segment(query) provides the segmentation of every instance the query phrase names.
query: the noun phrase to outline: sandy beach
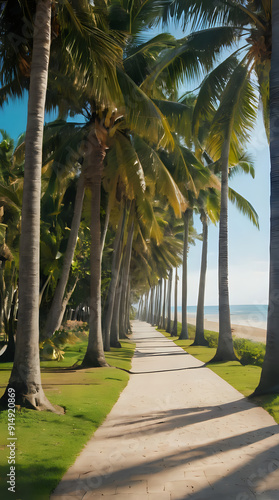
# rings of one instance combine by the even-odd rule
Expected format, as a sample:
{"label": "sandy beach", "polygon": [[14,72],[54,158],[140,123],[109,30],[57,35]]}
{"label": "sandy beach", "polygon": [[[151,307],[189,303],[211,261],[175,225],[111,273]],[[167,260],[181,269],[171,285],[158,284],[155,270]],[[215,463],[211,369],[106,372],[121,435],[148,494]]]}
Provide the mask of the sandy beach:
{"label": "sandy beach", "polygon": [[[254,326],[232,324],[232,329],[233,335],[239,338],[243,338],[255,341],[260,342],[266,343],[266,330],[264,329],[253,327]],[[211,321],[205,319],[204,323],[205,329],[217,332],[219,331],[219,323]],[[191,314],[188,314],[188,323],[195,325],[196,321],[195,315]],[[182,322],[181,321],[181,313],[178,313],[178,321]]]}

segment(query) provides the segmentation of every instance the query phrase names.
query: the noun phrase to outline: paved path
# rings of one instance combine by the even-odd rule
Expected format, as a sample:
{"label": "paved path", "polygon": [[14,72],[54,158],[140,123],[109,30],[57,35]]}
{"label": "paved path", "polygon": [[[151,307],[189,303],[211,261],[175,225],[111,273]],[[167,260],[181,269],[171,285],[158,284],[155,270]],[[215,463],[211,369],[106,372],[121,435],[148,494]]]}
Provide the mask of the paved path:
{"label": "paved path", "polygon": [[130,381],[104,423],[95,433],[73,465],[65,475],[50,499],[117,500],[251,500],[279,500],[279,427],[268,413],[249,402],[237,391],[210,370],[147,324],[137,321],[133,325],[133,337],[137,345]]}

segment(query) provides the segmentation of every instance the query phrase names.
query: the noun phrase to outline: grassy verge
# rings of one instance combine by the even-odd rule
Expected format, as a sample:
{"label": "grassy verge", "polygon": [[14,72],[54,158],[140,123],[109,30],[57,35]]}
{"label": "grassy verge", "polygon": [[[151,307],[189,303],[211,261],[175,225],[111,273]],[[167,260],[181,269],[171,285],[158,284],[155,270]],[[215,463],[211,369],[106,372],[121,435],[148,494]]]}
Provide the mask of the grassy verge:
{"label": "grassy verge", "polygon": [[[259,359],[258,352],[263,348],[257,346],[258,343],[249,342],[242,339],[237,339],[245,342],[245,359],[251,359],[252,364],[243,365],[237,362],[215,363],[210,363],[208,367],[240,392],[246,397],[252,394],[259,382],[261,370],[261,367],[256,365],[255,359]],[[205,363],[209,362],[213,357],[216,351],[216,347],[211,347],[191,346],[193,342],[195,334],[195,326],[188,324],[189,340],[179,340],[178,337],[170,337],[176,344],[201,361]],[[268,395],[255,398],[253,401],[268,411],[273,417],[278,424],[279,422],[279,395]],[[211,346],[217,343],[218,333],[210,331],[205,331],[205,335]],[[169,338],[171,335],[163,330],[158,330]],[[250,357],[249,353],[249,345],[251,344],[252,353]],[[181,330],[181,324],[178,324],[178,334]],[[244,343],[238,342],[243,347]],[[256,350],[256,356],[253,354]]]}
{"label": "grassy verge", "polygon": [[[129,375],[125,372],[114,367],[129,369],[135,345],[126,341],[121,342],[123,349],[112,349],[106,356],[107,361],[113,367],[107,368],[88,369],[77,371],[68,371],[64,369],[71,366],[76,362],[83,359],[86,347],[86,341],[72,345],[68,345],[64,348],[65,354],[64,360],[51,362],[45,361],[41,363],[43,384],[46,395],[52,403],[65,407],[66,411],[65,415],[60,416],[47,412],[37,412],[32,410],[22,409],[16,412],[16,435],[17,439],[16,456],[16,495],[7,491],[6,475],[8,471],[7,446],[7,411],[0,412],[0,478],[0,498],[6,499],[13,498],[17,500],[47,500],[59,481],[93,433],[98,428],[112,408],[128,381]],[[5,363],[0,368],[0,385],[2,394],[8,380],[11,368],[11,363]]]}

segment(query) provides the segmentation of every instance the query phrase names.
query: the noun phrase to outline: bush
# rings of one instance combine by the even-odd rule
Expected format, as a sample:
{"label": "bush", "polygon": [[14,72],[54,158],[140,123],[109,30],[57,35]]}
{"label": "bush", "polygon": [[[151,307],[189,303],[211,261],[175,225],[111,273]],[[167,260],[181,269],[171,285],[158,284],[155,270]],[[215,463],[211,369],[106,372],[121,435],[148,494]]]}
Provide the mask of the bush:
{"label": "bush", "polygon": [[205,331],[205,337],[209,344],[209,347],[212,348],[217,348],[218,344],[218,338],[219,334],[217,332],[209,331]]}
{"label": "bush", "polygon": [[265,344],[258,342],[251,341],[246,339],[239,338],[234,340],[234,347],[238,356],[240,360],[243,365],[251,365],[262,366],[265,354]]}

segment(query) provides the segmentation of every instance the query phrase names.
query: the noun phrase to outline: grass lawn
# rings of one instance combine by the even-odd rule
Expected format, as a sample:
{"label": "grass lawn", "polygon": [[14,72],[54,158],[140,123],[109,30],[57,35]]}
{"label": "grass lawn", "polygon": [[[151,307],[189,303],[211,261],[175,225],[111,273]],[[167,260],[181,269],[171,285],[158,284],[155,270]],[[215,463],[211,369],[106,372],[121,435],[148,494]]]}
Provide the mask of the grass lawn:
{"label": "grass lawn", "polygon": [[[261,370],[260,366],[248,365],[244,366],[237,362],[231,362],[219,363],[210,363],[208,367],[240,392],[246,397],[252,394],[259,382]],[[178,337],[170,337],[170,334],[162,330],[158,330],[167,337],[172,339],[175,343],[196,358],[205,363],[209,362],[213,357],[217,349],[211,347],[191,346],[193,342],[195,333],[195,326],[191,325],[188,325],[189,340],[178,340]],[[278,424],[279,422],[279,395],[267,395],[251,399],[252,401],[266,409],[273,417]],[[205,336],[215,334],[215,332],[205,331]],[[178,331],[180,334],[182,324],[178,323]]]}
{"label": "grass lawn", "polygon": [[[75,362],[83,359],[87,343],[83,341],[73,345],[68,345],[64,348],[65,354],[64,361],[41,362],[42,372],[42,379],[45,392],[51,402],[64,407],[66,412],[63,416],[45,412],[37,412],[33,410],[22,409],[16,412],[16,435],[17,439],[16,454],[16,494],[7,491],[8,454],[7,449],[7,411],[1,411],[0,416],[0,498],[4,500],[11,498],[18,500],[39,500],[49,499],[50,494],[83,447],[111,410],[128,381],[129,375],[124,371],[118,370],[114,367],[130,369],[133,354],[135,345],[127,341],[121,341],[122,349],[112,349],[106,356],[107,361],[112,367],[67,371],[66,368],[72,366]],[[2,394],[8,381],[12,363],[7,363],[0,366],[0,385]]]}

